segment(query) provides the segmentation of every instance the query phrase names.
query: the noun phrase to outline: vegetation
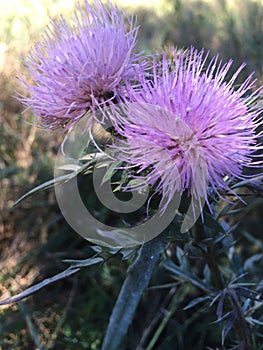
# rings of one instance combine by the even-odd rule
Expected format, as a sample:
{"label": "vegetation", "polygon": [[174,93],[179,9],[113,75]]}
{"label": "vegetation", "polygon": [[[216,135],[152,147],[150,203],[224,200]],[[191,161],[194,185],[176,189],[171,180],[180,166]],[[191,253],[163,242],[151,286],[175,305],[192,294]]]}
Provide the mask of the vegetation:
{"label": "vegetation", "polygon": [[[202,231],[200,223],[195,226],[195,232],[175,237],[167,253],[169,257],[155,272],[150,284],[141,301],[123,347],[124,350],[215,349],[230,349],[239,333],[232,328],[230,307],[239,312],[237,328],[249,333],[252,350],[262,349],[262,327],[263,323],[261,293],[263,286],[262,187],[239,188],[240,193],[246,198],[247,205],[240,203],[232,207],[225,205],[220,208],[220,225],[210,217],[206,217],[207,231]],[[0,139],[0,179],[1,183],[0,204],[0,266],[1,300],[19,293],[28,287],[66,269],[68,265],[65,259],[87,259],[94,256],[94,249],[66,224],[58,208],[52,188],[30,197],[13,208],[15,201],[33,187],[52,178],[54,159],[64,135],[59,132],[47,133],[31,124],[34,118],[29,111],[22,115],[22,107],[12,96],[16,88],[15,69],[22,71],[21,55],[27,55],[34,41],[38,40],[49,16],[55,17],[62,13],[69,18],[75,1],[44,0],[35,2],[10,0],[1,4],[0,51]],[[99,350],[111,312],[126,274],[127,268],[133,260],[134,255],[112,254],[105,250],[101,254],[105,260],[46,287],[26,299],[0,309],[0,350],[17,349]],[[139,42],[140,48],[148,52],[174,46],[183,47],[193,46],[210,50],[212,55],[218,52],[223,61],[234,59],[233,70],[246,61],[242,80],[254,71],[258,81],[258,85],[262,84],[263,44],[262,30],[263,16],[263,5],[261,0],[224,1],[220,0],[165,0],[160,6],[152,9],[139,6],[135,9],[141,28]],[[88,206],[97,207],[95,195],[91,193],[88,199]],[[224,277],[216,287],[212,282],[217,280],[219,271]],[[99,208],[101,215],[108,216],[103,207]],[[212,288],[215,294],[206,292]],[[86,182],[85,186],[90,187],[90,183]]]}

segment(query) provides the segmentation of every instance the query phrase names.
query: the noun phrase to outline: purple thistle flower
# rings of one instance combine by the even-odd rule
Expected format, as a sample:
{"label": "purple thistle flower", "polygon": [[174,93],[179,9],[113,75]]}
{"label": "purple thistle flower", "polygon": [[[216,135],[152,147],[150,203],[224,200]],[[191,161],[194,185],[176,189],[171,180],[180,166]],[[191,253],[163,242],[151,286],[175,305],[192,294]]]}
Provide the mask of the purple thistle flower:
{"label": "purple thistle flower", "polygon": [[251,167],[255,152],[263,149],[257,142],[256,128],[263,123],[259,116],[262,110],[259,104],[258,100],[262,93],[262,88],[248,95],[255,83],[250,75],[236,90],[233,84],[244,66],[240,67],[228,82],[223,82],[232,64],[232,60],[223,65],[218,60],[218,56],[213,58],[205,70],[208,57],[203,51],[199,52],[192,48],[185,52],[174,52],[173,63],[164,56],[160,65],[154,60],[153,79],[143,79],[140,92],[130,88],[128,98],[124,99],[124,104],[112,108],[112,119],[117,120],[116,127],[122,138],[115,146],[117,150],[116,154],[119,159],[127,163],[129,167],[137,169],[137,177],[141,180],[138,185],[132,184],[128,189],[134,187],[142,188],[148,185],[156,185],[156,190],[162,194],[162,205],[164,210],[175,195],[187,190],[201,206],[204,201],[208,202],[207,193],[207,187],[209,184],[218,195],[221,189],[231,190],[223,177],[228,176],[229,180],[246,178],[242,171],[243,167]]}
{"label": "purple thistle flower", "polygon": [[[133,52],[136,43],[137,27],[135,27],[133,18],[128,18],[125,12],[121,11],[109,2],[104,5],[100,0],[96,0],[91,5],[85,0],[85,5],[83,9],[79,6],[74,15],[71,27],[62,16],[58,21],[53,20],[43,36],[43,40],[36,45],[28,58],[24,59],[27,74],[19,76],[20,84],[31,96],[19,94],[18,99],[37,116],[40,117],[40,125],[50,128],[64,127],[68,128],[74,124],[89,110],[94,111],[96,107],[117,95],[122,93],[123,83],[134,77],[140,68],[140,63],[137,63],[141,56]],[[130,29],[126,30],[126,19]]]}

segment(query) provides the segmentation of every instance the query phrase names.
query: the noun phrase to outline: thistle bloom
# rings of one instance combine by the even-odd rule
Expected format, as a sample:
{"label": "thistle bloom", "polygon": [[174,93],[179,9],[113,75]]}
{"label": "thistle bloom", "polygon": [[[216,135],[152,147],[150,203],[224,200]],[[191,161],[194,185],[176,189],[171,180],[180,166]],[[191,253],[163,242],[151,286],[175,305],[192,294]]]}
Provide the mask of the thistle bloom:
{"label": "thistle bloom", "polygon": [[[68,128],[76,122],[89,110],[93,110],[99,105],[123,91],[123,82],[133,78],[140,66],[137,62],[141,56],[133,52],[136,42],[137,29],[134,25],[133,18],[128,18],[124,12],[119,10],[109,2],[105,6],[101,1],[97,0],[91,5],[85,0],[84,9],[79,6],[74,15],[71,27],[62,16],[58,21],[51,21],[51,26],[46,29],[42,42],[37,43],[28,58],[24,60],[27,74],[19,76],[21,86],[29,93],[30,97],[22,95],[18,97],[22,103],[32,110],[35,115],[39,117],[41,125],[49,128],[64,127]],[[126,31],[126,20],[129,27]]]}
{"label": "thistle bloom", "polygon": [[192,48],[186,52],[174,52],[173,63],[164,56],[161,63],[153,62],[154,71],[152,80],[143,79],[140,92],[129,89],[129,97],[125,100],[123,105],[112,109],[112,118],[118,120],[116,127],[122,138],[116,145],[117,157],[136,169],[137,175],[140,180],[138,187],[143,187],[147,185],[155,185],[157,191],[161,192],[163,211],[175,195],[186,190],[200,204],[208,201],[207,194],[207,188],[209,184],[217,194],[220,189],[231,190],[223,177],[227,176],[231,179],[245,179],[242,168],[251,166],[255,151],[263,149],[257,143],[256,128],[263,123],[258,117],[262,109],[257,102],[262,90],[255,91],[252,95],[248,95],[255,83],[251,76],[234,90],[234,82],[242,70],[243,64],[227,82],[223,82],[232,64],[231,60],[223,65],[217,57],[213,58],[205,69],[208,57],[203,51],[199,52]]}

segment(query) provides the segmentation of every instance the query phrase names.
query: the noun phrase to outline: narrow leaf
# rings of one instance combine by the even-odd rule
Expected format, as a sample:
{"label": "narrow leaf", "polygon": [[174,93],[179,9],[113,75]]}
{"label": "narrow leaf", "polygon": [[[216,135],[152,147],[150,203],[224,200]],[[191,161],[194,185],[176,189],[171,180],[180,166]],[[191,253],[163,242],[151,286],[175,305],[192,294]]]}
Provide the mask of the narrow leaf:
{"label": "narrow leaf", "polygon": [[65,278],[73,274],[74,274],[80,270],[79,268],[69,268],[64,271],[52,277],[48,278],[37,284],[14,296],[1,301],[0,300],[0,305],[4,305],[16,302],[29,296],[48,285],[57,281]]}
{"label": "narrow leaf", "polygon": [[207,292],[209,291],[210,293],[210,289],[203,281],[193,274],[187,271],[185,271],[180,268],[174,264],[171,260],[168,259],[163,262],[163,267],[174,274],[177,278],[179,278],[183,280],[191,283],[202,290],[206,291]]}
{"label": "narrow leaf", "polygon": [[203,296],[205,297],[200,297],[193,299],[195,300],[190,301],[188,305],[187,306],[183,308],[183,310],[187,310],[197,305],[198,304],[199,304],[206,300],[210,300],[212,298],[209,296]]}
{"label": "narrow leaf", "polygon": [[50,180],[44,183],[37,186],[25,194],[20,197],[14,204],[13,207],[17,206],[19,203],[25,199],[33,194],[38,192],[49,188],[54,186],[55,180],[53,179]]}
{"label": "narrow leaf", "polygon": [[74,268],[78,268],[90,266],[96,264],[97,264],[104,261],[105,260],[101,257],[94,257],[96,258],[92,258],[81,260],[71,260],[67,259],[62,261],[68,263],[72,264],[73,269]]}
{"label": "narrow leaf", "polygon": [[223,328],[222,332],[221,339],[222,346],[224,346],[225,340],[226,337],[229,332],[233,326],[234,324],[235,319],[234,312],[231,316],[231,317],[226,323]]}
{"label": "narrow leaf", "polygon": [[224,229],[216,219],[211,215],[206,212],[203,213],[204,219],[204,223],[206,227],[211,229],[218,233],[218,232],[225,233],[225,231]]}
{"label": "narrow leaf", "polygon": [[261,326],[263,326],[263,322],[259,321],[260,320],[255,319],[252,317],[248,317],[244,318],[247,319],[245,320],[251,324],[255,324]]}

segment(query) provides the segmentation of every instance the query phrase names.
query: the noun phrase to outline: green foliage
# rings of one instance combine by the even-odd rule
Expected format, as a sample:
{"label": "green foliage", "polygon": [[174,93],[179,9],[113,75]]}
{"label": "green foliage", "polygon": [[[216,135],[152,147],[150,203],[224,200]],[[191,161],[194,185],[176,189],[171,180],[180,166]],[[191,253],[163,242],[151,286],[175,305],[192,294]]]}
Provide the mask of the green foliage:
{"label": "green foliage", "polygon": [[[19,298],[28,295],[27,299],[9,307],[0,309],[0,348],[21,350],[28,349],[87,349],[96,350],[100,348],[109,317],[125,275],[127,266],[135,259],[137,253],[133,249],[124,251],[104,250],[93,246],[79,237],[65,224],[57,207],[53,191],[36,192],[53,184],[53,166],[54,158],[63,137],[59,134],[48,135],[24,122],[19,104],[11,97],[15,88],[13,69],[21,67],[20,55],[27,53],[33,41],[38,40],[49,16],[56,16],[60,12],[69,17],[74,1],[17,1],[1,2],[0,55],[1,86],[0,99],[1,126],[0,131],[1,144],[0,149],[1,213],[0,225],[1,257],[0,266],[1,296],[2,300],[21,293]],[[169,249],[142,300],[123,346],[124,350],[146,349],[166,350],[175,349],[229,349],[237,344],[240,329],[250,337],[251,349],[262,350],[263,319],[262,315],[263,263],[262,215],[263,203],[261,185],[239,184],[234,188],[247,202],[246,206],[236,201],[232,204],[222,204],[219,200],[216,208],[217,218],[205,213],[205,230],[199,221],[189,234],[179,235],[171,233]],[[226,1],[214,0],[208,1],[194,0],[188,1],[172,0],[167,2],[167,11],[155,12],[141,8],[136,11],[141,28],[140,47],[149,51],[166,46],[168,50],[173,45],[186,47],[190,45],[210,49],[212,54],[219,52],[223,60],[234,59],[234,68],[247,61],[246,76],[253,71],[262,83],[263,42],[262,35],[263,5],[259,0]],[[118,219],[99,206],[92,195],[87,198],[87,204],[109,223]],[[34,195],[27,198],[13,209],[14,202],[35,186]],[[39,293],[29,296],[27,288],[34,285]],[[87,188],[92,184],[87,176],[83,176]],[[27,114],[26,119],[32,121],[32,116]],[[88,169],[86,163],[80,171]],[[67,279],[59,279],[67,275]]]}

